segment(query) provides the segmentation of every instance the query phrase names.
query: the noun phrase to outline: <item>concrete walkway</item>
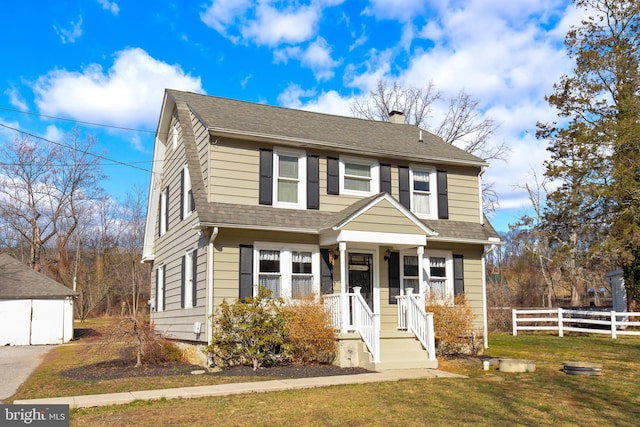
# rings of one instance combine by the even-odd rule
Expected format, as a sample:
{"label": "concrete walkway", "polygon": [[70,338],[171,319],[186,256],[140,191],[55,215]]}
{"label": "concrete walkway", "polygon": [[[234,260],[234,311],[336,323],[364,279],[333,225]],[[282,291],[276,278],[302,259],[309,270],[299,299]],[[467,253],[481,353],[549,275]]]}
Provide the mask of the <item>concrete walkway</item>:
{"label": "concrete walkway", "polygon": [[136,400],[158,400],[162,398],[171,399],[181,398],[183,399],[216,396],[220,396],[277,391],[314,388],[328,386],[395,381],[413,379],[442,378],[466,378],[462,376],[441,371],[429,369],[409,369],[405,370],[393,370],[360,374],[307,378],[274,380],[243,383],[188,387],[106,394],[21,400],[15,400],[13,404],[67,404],[72,408],[79,408],[94,407],[129,403]]}

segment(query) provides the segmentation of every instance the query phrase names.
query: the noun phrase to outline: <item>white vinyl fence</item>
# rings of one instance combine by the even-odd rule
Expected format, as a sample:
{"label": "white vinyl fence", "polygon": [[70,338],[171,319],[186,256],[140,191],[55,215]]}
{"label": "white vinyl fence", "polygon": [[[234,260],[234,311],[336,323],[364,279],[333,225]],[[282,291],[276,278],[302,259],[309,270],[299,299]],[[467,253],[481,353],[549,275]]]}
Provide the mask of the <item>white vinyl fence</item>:
{"label": "white vinyl fence", "polygon": [[[640,330],[634,328],[640,327],[640,312],[623,312],[607,311],[575,310],[559,308],[555,309],[512,309],[513,336],[517,335],[519,331],[557,331],[561,338],[565,331],[606,334],[615,339],[619,335],[635,335],[640,336]],[[630,321],[633,317],[636,321]]]}

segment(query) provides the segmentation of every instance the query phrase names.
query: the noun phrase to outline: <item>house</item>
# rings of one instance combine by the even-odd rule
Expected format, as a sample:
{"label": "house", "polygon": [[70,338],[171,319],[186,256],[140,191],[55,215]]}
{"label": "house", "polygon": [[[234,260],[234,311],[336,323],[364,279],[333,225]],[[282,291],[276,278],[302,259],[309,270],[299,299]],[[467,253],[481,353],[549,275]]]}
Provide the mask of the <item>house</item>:
{"label": "house", "polygon": [[26,265],[7,254],[0,254],[0,320],[0,346],[9,345],[32,345],[59,344],[67,342],[73,338],[74,330],[73,319],[74,315],[73,302],[76,293],[70,289],[42,274],[33,270]]}
{"label": "house", "polygon": [[278,107],[166,89],[156,134],[142,261],[153,263],[152,318],[156,328],[179,340],[205,345],[211,338],[210,316],[221,302],[254,295],[259,285],[272,289],[272,294],[290,300],[312,294],[322,295],[340,337],[340,366],[360,365],[375,369],[418,366],[437,367],[434,348],[432,317],[424,311],[424,295],[429,291],[448,302],[459,292],[465,292],[477,317],[474,327],[486,337],[486,312],[484,256],[500,239],[482,214],[481,177],[488,163],[415,126],[403,124],[403,118],[393,115],[391,122],[378,122]]}

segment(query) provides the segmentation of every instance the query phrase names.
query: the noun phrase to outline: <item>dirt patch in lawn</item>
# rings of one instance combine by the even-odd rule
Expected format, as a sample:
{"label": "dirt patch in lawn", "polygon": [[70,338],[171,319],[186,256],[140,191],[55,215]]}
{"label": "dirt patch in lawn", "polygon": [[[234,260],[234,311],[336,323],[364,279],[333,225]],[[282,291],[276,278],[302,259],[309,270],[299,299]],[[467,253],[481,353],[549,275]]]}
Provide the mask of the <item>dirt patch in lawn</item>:
{"label": "dirt patch in lawn", "polygon": [[[83,366],[63,371],[62,375],[68,378],[79,380],[103,380],[136,377],[167,376],[192,375],[192,371],[203,371],[203,367],[196,365],[181,363],[169,363],[157,365],[147,364],[137,368],[131,361],[120,359],[111,360]],[[217,372],[205,372],[205,375],[222,376],[267,377],[290,378],[302,378],[357,374],[371,372],[362,368],[342,368],[332,365],[305,365],[289,364],[271,367],[260,368],[255,371],[250,366],[238,366],[225,368]]]}

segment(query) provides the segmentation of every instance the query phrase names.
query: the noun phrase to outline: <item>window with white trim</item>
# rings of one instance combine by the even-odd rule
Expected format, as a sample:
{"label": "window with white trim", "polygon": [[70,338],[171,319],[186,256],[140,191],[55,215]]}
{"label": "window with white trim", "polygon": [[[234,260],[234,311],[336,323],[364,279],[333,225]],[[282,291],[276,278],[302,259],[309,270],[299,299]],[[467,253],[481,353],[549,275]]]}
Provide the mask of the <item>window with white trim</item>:
{"label": "window with white trim", "polygon": [[168,220],[169,198],[169,188],[165,186],[165,189],[161,192],[160,199],[160,209],[159,216],[160,214],[159,223],[159,232],[160,236],[164,235],[168,230]]}
{"label": "window with white trim", "polygon": [[454,294],[453,283],[454,285],[453,268],[453,260],[451,252],[445,251],[431,251],[425,255],[425,262],[427,273],[429,287],[430,291],[439,302],[446,303],[453,302]]}
{"label": "window with white trim", "polygon": [[361,195],[372,195],[379,192],[379,166],[377,162],[369,160],[348,158],[340,158],[340,194]]}
{"label": "window with white trim", "polygon": [[194,253],[193,251],[188,251],[185,256],[184,275],[184,280],[185,282],[183,287],[184,291],[184,309],[193,308],[193,291],[194,285],[193,281]]}
{"label": "window with white trim", "polygon": [[183,185],[182,192],[182,207],[183,211],[182,214],[182,218],[188,217],[195,209],[195,203],[193,195],[192,187],[188,165],[185,165],[183,170],[182,185]]}
{"label": "window with white trim", "polygon": [[157,281],[155,303],[157,312],[161,312],[164,311],[164,302],[165,270],[165,266],[163,265],[156,268],[156,283]]}
{"label": "window with white trim", "polygon": [[305,209],[306,205],[306,160],[305,153],[301,151],[274,149],[274,178],[273,183],[274,207]]}
{"label": "window with white trim", "polygon": [[419,281],[419,276],[418,255],[402,255],[401,276],[401,287],[404,291],[405,289],[412,288],[414,294],[418,294],[420,290]]}
{"label": "window with white trim", "polygon": [[417,168],[411,167],[410,172],[411,211],[419,217],[433,219],[437,219],[437,196],[436,185],[437,181],[435,168]]}
{"label": "window with white trim", "polygon": [[[319,250],[317,246],[309,245],[286,245],[271,243],[256,243],[254,247],[255,283],[270,290],[272,298],[298,299],[320,293],[320,265]],[[257,294],[257,289],[254,289],[254,294]]]}

